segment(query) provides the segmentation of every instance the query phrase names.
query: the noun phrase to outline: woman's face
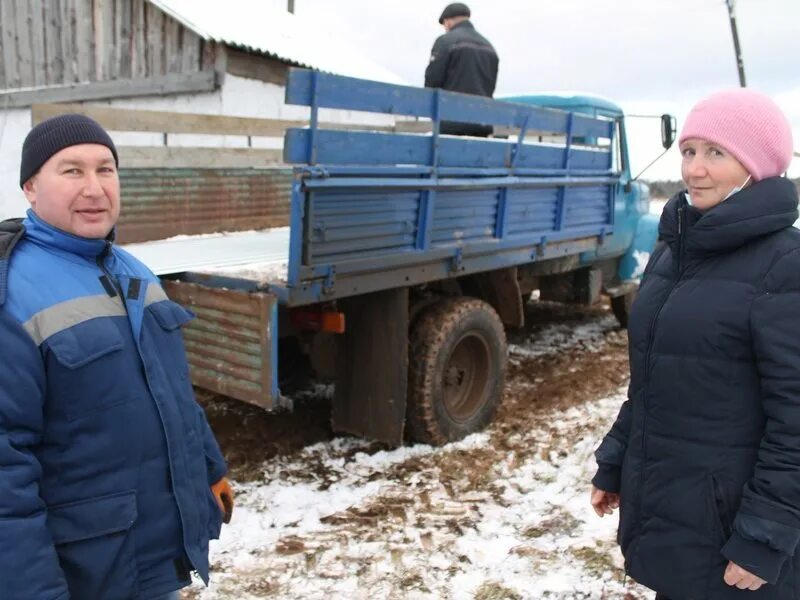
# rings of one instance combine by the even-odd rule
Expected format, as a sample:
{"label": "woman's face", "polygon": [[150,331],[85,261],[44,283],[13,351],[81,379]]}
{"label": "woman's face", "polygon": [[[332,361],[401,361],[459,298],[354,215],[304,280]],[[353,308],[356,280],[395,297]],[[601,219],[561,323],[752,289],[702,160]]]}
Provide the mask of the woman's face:
{"label": "woman's face", "polygon": [[682,156],[682,177],[691,197],[692,204],[701,210],[707,210],[720,203],[729,195],[734,188],[744,186],[749,174],[743,165],[731,154],[720,146],[698,138],[690,138],[681,142],[680,149]]}

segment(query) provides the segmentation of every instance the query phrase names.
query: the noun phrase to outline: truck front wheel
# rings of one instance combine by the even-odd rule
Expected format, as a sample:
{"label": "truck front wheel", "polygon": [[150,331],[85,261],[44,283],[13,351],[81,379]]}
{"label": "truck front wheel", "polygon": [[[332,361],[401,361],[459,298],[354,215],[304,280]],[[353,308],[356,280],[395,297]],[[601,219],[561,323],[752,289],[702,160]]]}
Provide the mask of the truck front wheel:
{"label": "truck front wheel", "polygon": [[480,300],[468,298],[444,299],[427,309],[416,322],[411,333],[409,356],[409,381],[406,425],[409,437],[415,441],[439,445],[460,439],[487,426],[493,418],[502,399],[505,379],[507,351],[505,333],[500,318],[490,305]]}

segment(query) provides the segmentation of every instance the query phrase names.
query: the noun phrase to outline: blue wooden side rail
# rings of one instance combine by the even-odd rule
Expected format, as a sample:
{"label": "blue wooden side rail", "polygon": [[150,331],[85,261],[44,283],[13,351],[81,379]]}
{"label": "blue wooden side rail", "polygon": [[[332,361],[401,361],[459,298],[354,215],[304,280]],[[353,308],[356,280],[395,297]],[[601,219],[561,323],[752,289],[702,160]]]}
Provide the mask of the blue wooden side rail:
{"label": "blue wooden side rail", "polygon": [[[311,107],[309,127],[286,130],[283,159],[294,165],[288,287],[274,290],[286,304],[302,304],[508,266],[595,249],[614,228],[614,198],[620,177],[612,165],[616,123],[612,119],[437,90],[373,82],[301,69],[290,70],[285,102]],[[319,125],[319,109],[336,109],[425,118],[431,121],[432,133],[416,134],[322,129]],[[442,120],[518,129],[516,139],[486,139],[439,135]],[[546,134],[556,143],[530,142],[527,133]]]}

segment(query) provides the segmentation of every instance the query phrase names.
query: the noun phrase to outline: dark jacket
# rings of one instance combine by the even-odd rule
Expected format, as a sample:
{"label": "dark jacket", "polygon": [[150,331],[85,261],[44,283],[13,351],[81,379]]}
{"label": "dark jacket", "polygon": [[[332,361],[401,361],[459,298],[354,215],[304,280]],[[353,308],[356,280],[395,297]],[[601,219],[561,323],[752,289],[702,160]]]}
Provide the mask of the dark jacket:
{"label": "dark jacket", "polygon": [[[433,46],[430,61],[425,73],[425,87],[437,88],[464,93],[488,97],[492,97],[496,86],[499,59],[491,43],[479,33],[475,29],[470,21],[462,21],[436,40]],[[492,127],[471,124],[443,122],[440,132],[461,135],[472,135],[485,136],[492,132]]]}
{"label": "dark jacket", "polygon": [[219,534],[222,515],[208,486],[225,475],[226,467],[200,406],[194,401],[180,329],[192,315],[167,298],[157,278],[141,263],[107,241],[79,238],[52,227],[30,213],[24,223],[4,222],[0,228],[0,332],[3,359],[0,363],[0,596],[5,600],[122,600],[151,598],[189,584],[189,569],[208,579],[208,541]]}
{"label": "dark jacket", "polygon": [[[800,533],[800,231],[792,227],[797,218],[798,195],[790,180],[776,177],[758,182],[704,213],[688,205],[682,192],[668,202],[661,217],[660,234],[666,244],[651,257],[629,321],[631,381],[628,396],[614,425],[595,454],[600,467],[593,482],[598,488],[621,494],[619,538],[629,576],[666,596],[681,599],[800,599],[800,553],[796,552]],[[757,592],[743,591],[725,585],[722,576],[729,560],[770,582]]]}

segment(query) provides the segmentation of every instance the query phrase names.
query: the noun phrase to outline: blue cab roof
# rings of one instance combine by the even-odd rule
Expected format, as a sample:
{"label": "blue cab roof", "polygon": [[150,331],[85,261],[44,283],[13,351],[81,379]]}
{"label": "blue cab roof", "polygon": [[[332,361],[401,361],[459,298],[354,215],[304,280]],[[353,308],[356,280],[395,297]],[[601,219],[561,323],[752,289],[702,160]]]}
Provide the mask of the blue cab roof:
{"label": "blue cab roof", "polygon": [[530,94],[526,95],[503,96],[497,99],[512,102],[583,113],[595,116],[600,115],[613,118],[624,116],[621,107],[609,100],[598,96],[584,95],[548,94]]}

